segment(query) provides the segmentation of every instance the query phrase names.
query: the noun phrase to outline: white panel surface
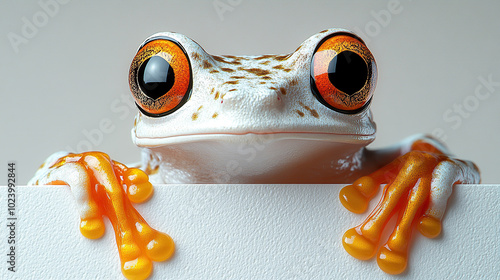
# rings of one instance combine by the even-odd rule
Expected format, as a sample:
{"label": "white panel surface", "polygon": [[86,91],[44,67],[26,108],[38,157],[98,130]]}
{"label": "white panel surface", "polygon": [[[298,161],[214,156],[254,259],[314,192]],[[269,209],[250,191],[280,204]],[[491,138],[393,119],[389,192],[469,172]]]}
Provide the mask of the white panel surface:
{"label": "white panel surface", "polygon": [[[375,260],[360,261],[349,256],[342,247],[341,238],[345,230],[361,222],[365,215],[355,215],[344,209],[337,198],[341,185],[159,185],[152,200],[136,207],[153,227],[171,235],[176,243],[176,253],[170,261],[155,264],[152,279],[390,279],[498,279],[500,268],[497,264],[500,254],[500,239],[498,233],[500,222],[500,185],[458,185],[449,203],[442,236],[432,241],[416,233],[413,241],[409,266],[402,276],[390,277],[379,269]],[[109,223],[104,237],[98,240],[88,240],[81,236],[78,227],[79,219],[70,190],[62,185],[41,187],[17,187],[17,273],[8,272],[6,263],[7,245],[6,233],[2,228],[0,279],[123,279],[113,233]],[[6,187],[0,187],[0,218],[4,225],[7,221]]]}

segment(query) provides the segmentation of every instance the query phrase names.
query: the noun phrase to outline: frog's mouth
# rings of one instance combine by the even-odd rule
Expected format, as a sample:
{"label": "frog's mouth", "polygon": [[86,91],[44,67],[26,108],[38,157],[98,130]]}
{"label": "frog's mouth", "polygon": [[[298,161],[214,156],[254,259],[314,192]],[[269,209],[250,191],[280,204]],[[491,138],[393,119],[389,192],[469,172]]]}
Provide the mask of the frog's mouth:
{"label": "frog's mouth", "polygon": [[[242,134],[205,134],[187,135],[159,138],[135,138],[136,143],[140,146],[148,147],[147,152],[154,154],[156,158],[161,159],[161,166],[166,170],[180,170],[177,174],[189,174],[194,170],[197,178],[184,178],[179,182],[218,183],[329,183],[337,170],[346,166],[356,166],[356,162],[350,163],[349,160],[358,161],[360,155],[352,157],[361,151],[364,146],[373,140],[373,136],[363,135],[345,135],[321,133],[262,133],[251,132]],[[163,181],[170,182],[170,172],[165,171]],[[332,172],[322,172],[327,170]]]}
{"label": "frog's mouth", "polygon": [[285,141],[302,140],[315,141],[350,144],[367,145],[375,139],[375,133],[369,134],[348,134],[326,133],[296,132],[253,132],[231,133],[208,133],[190,134],[161,137],[138,137],[132,130],[132,137],[134,142],[137,146],[150,148],[187,143],[206,142],[210,142],[217,141],[223,143],[240,143],[244,144],[255,143],[267,143],[279,141]]}

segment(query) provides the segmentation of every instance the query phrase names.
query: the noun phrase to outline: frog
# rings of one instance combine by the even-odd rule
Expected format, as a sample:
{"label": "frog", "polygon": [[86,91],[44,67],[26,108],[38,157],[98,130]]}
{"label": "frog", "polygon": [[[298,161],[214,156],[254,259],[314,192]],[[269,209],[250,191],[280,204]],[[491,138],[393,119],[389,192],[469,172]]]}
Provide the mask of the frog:
{"label": "frog", "polygon": [[[123,275],[129,279],[145,279],[152,273],[153,263],[168,260],[175,254],[175,244],[170,236],[151,227],[134,207],[134,203],[146,202],[153,194],[153,184],[346,184],[339,191],[339,201],[352,213],[365,213],[369,203],[382,189],[380,201],[362,223],[345,231],[341,241],[347,253],[361,260],[376,258],[379,268],[390,274],[404,273],[408,262],[410,238],[414,230],[430,238],[439,237],[447,202],[455,184],[474,184],[480,182],[479,168],[471,161],[454,158],[442,142],[427,135],[415,135],[385,149],[372,149],[366,146],[375,140],[376,126],[370,109],[377,80],[377,66],[373,55],[359,35],[345,29],[334,28],[321,31],[306,40],[290,54],[245,56],[208,54],[199,44],[186,36],[175,32],[160,32],[148,37],[139,47],[132,61],[129,72],[129,87],[138,109],[131,133],[133,142],[142,149],[141,163],[128,166],[112,159],[106,153],[93,151],[80,153],[58,152],[48,157],[30,181],[30,185],[68,185],[77,201],[81,234],[90,239],[100,238],[106,229],[102,216],[107,216],[114,229]],[[385,244],[381,237],[388,220],[397,213],[397,222]]]}

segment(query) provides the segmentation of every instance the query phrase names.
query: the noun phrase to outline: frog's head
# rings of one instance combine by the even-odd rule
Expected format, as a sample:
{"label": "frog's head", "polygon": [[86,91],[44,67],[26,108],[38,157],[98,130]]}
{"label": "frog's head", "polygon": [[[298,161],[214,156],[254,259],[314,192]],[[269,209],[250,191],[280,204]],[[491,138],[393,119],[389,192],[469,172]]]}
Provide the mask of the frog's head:
{"label": "frog's head", "polygon": [[368,107],[375,87],[377,72],[374,58],[361,39],[346,30],[333,29],[324,31],[309,38],[293,53],[285,55],[239,56],[215,56],[207,54],[198,44],[183,35],[174,33],[159,33],[152,36],[143,43],[133,61],[130,70],[130,88],[140,110],[133,133],[134,142],[141,146],[155,146],[188,141],[194,141],[214,135],[229,135],[283,133],[285,137],[308,138],[313,134],[315,139],[320,138],[328,141],[347,142],[370,141],[374,138],[375,127]]}
{"label": "frog's head", "polygon": [[211,141],[220,143],[243,142],[257,138],[259,142],[280,142],[276,140],[297,140],[304,146],[302,140],[328,143],[365,145],[374,140],[375,128],[369,108],[376,82],[377,72],[374,58],[361,39],[348,31],[339,29],[330,29],[310,37],[291,54],[283,55],[239,56],[216,56],[208,54],[194,41],[180,34],[166,32],[153,35],[144,41],[133,60],[129,75],[130,87],[139,110],[132,136],[136,145],[150,148]]}

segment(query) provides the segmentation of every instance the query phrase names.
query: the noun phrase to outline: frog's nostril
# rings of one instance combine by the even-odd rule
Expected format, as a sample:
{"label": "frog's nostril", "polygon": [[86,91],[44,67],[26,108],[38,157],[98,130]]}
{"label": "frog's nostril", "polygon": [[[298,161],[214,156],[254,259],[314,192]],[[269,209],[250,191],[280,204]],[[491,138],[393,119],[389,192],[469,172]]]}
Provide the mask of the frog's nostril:
{"label": "frog's nostril", "polygon": [[268,89],[260,91],[255,93],[258,101],[260,105],[261,106],[265,108],[278,108],[282,106],[283,96],[277,88],[272,87]]}

